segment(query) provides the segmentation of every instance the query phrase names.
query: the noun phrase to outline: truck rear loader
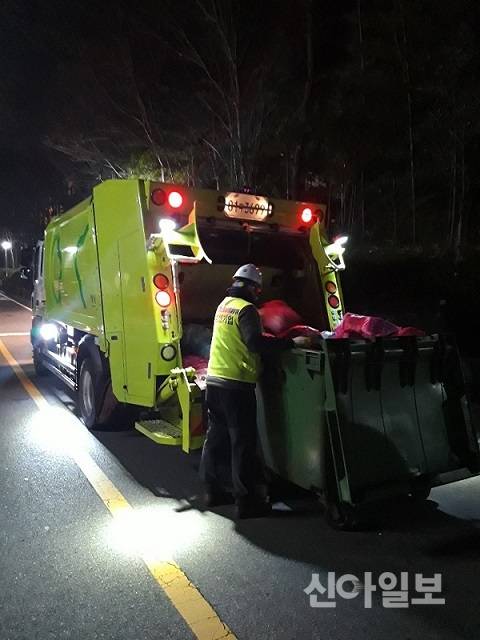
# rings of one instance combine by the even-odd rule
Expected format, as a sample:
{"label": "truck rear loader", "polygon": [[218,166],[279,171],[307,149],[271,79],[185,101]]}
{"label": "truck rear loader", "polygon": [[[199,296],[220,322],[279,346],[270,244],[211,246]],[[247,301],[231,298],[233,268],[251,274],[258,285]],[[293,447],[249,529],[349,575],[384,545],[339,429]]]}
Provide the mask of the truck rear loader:
{"label": "truck rear loader", "polygon": [[[159,444],[181,446],[185,452],[202,447],[206,425],[203,405],[205,381],[193,367],[184,366],[188,356],[198,356],[198,336],[206,351],[216,308],[239,265],[252,262],[263,271],[265,300],[281,299],[295,309],[309,326],[333,332],[343,318],[344,305],[339,273],[345,268],[343,239],[329,241],[325,228],[325,205],[272,199],[244,193],[220,192],[140,180],[105,181],[93,189],[92,196],[49,223],[36,255],[32,331],[33,360],[38,375],[51,371],[77,393],[78,412],[87,427],[94,428],[124,420],[133,420],[135,428]],[[465,393],[458,354],[453,342],[445,336],[379,338],[370,340],[316,339],[311,349],[295,349],[266,362],[258,391],[258,423],[264,463],[277,474],[321,496],[335,525],[352,527],[362,509],[382,498],[405,493],[428,494],[430,487],[479,472],[479,446]]]}

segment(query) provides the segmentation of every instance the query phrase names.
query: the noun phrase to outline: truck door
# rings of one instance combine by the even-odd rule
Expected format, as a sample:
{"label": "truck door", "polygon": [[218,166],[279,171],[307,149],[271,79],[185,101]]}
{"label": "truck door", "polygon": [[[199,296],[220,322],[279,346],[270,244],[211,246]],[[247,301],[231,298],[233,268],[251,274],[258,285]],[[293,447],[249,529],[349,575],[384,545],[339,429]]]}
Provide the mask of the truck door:
{"label": "truck door", "polygon": [[153,372],[156,360],[156,340],[155,325],[148,279],[147,265],[145,255],[145,240],[142,230],[121,238],[118,242],[119,267],[121,290],[125,363],[126,391],[127,400],[132,403],[147,406],[153,406],[155,399],[155,376]]}

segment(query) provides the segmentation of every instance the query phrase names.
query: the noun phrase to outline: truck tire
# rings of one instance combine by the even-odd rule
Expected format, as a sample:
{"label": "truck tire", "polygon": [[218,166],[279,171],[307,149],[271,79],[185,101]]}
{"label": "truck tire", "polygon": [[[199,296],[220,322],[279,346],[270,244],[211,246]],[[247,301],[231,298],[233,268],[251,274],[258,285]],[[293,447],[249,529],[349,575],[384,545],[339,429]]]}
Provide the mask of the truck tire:
{"label": "truck tire", "polygon": [[138,416],[138,407],[122,404],[114,396],[110,378],[102,367],[95,366],[94,358],[91,354],[82,359],[78,381],[77,408],[81,419],[89,429],[116,427],[119,426],[123,428],[132,427]]}
{"label": "truck tire", "polygon": [[80,372],[78,380],[78,390],[77,405],[80,418],[89,429],[105,425],[108,421],[109,416],[102,411],[105,400],[109,382],[104,374],[95,367],[91,357],[86,356],[81,363]]}
{"label": "truck tire", "polygon": [[35,374],[40,377],[48,374],[49,372],[47,368],[43,365],[41,353],[41,349],[37,346],[33,348],[33,355],[32,357]]}

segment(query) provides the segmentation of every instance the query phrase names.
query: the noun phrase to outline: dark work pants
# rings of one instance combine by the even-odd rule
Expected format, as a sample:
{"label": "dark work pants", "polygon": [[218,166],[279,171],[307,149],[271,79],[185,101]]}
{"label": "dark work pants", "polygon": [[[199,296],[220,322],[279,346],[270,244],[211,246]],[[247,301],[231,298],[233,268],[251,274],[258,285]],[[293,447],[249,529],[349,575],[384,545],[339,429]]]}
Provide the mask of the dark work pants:
{"label": "dark work pants", "polygon": [[203,449],[200,470],[202,479],[210,491],[221,491],[233,489],[236,498],[254,495],[258,469],[256,452],[257,440],[256,404],[255,389],[235,390],[207,384],[206,399],[208,414],[208,430]]}

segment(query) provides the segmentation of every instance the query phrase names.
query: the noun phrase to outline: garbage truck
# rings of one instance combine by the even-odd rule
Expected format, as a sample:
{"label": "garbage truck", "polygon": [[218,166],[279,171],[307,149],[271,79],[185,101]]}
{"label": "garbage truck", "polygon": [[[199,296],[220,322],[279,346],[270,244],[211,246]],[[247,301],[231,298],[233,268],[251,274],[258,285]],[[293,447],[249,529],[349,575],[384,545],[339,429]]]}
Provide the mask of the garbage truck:
{"label": "garbage truck", "polygon": [[378,500],[402,494],[427,495],[431,487],[479,472],[479,446],[464,388],[459,358],[453,339],[440,335],[336,340],[333,333],[345,315],[340,273],[344,268],[345,238],[329,239],[325,225],[326,205],[311,202],[283,200],[245,193],[207,190],[145,180],[107,180],[94,188],[91,196],[50,222],[36,251],[31,340],[36,374],[52,372],[76,393],[78,412],[87,427],[94,428],[129,419],[136,429],[159,444],[178,446],[186,453],[201,447],[205,436],[205,372],[190,364],[194,355],[207,357],[215,310],[239,265],[252,262],[264,272],[263,300],[282,300],[300,314],[305,324],[322,332],[308,349],[293,349],[267,361],[258,388],[258,424],[264,464],[276,474],[321,496],[333,525],[348,528],[354,526],[361,512]]}

